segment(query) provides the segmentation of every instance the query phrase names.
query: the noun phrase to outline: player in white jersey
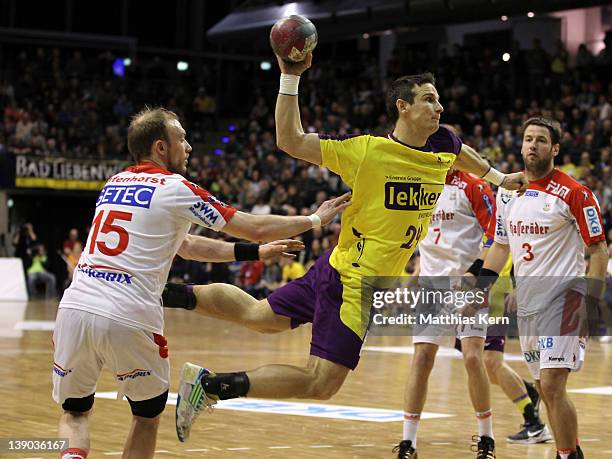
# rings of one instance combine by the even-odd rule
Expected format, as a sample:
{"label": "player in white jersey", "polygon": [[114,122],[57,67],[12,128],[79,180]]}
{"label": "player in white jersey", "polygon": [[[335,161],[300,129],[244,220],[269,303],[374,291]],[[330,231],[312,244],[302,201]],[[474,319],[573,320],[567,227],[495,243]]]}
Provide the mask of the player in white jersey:
{"label": "player in white jersey", "polygon": [[[496,383],[500,384],[512,400],[519,406],[527,424],[533,424],[535,435],[539,435],[539,442],[550,438],[548,431],[536,415],[522,380],[507,364],[500,369],[499,359],[503,365],[504,336],[483,336],[486,329],[474,330],[469,326],[460,331],[457,327],[451,326],[433,336],[414,335],[414,353],[405,391],[403,440],[410,442],[412,457],[416,457],[417,431],[425,401],[429,376],[434,364],[439,345],[453,346],[457,334],[460,338],[457,348],[463,353],[469,384],[469,394],[478,419],[479,435],[493,437],[488,372],[494,372]],[[419,277],[448,276],[458,280],[460,276],[477,274],[482,264],[482,258],[493,241],[487,238],[483,248],[483,235],[494,220],[495,208],[493,193],[487,183],[468,173],[451,169],[432,217],[426,237],[420,242]]]}
{"label": "player in white jersey", "polygon": [[169,383],[168,347],[163,332],[163,313],[161,295],[175,253],[186,259],[217,262],[271,258],[302,247],[301,242],[289,240],[276,241],[263,245],[227,242],[189,235],[188,230],[193,223],[245,239],[267,241],[301,233],[321,224],[328,224],[346,205],[346,196],[326,202],[312,216],[256,216],[243,213],[221,202],[209,193],[183,177],[191,147],[185,137],[186,133],[175,114],[166,109],[146,109],[134,117],[128,129],[128,147],[137,164],[110,178],[100,192],[88,241],[75,270],[72,282],[60,302],[54,334],[53,399],[65,409],[59,424],[59,436],[69,440],[69,448],[62,452],[62,458],[85,458],[89,450],[88,416],[93,405],[97,382],[103,365],[112,371],[119,385],[119,394],[128,398],[133,416],[132,426],[124,448],[124,457],[153,458],[159,418],[167,399]]}
{"label": "player in white jersey", "polygon": [[[586,342],[580,335],[584,334],[585,303],[592,303],[602,297],[608,255],[599,206],[591,190],[554,167],[554,158],[559,152],[561,131],[557,122],[544,118],[531,118],[524,123],[522,153],[529,182],[528,190],[522,195],[505,191],[498,193],[495,240],[487,255],[477,280],[477,288],[487,288],[494,280],[511,252],[517,281],[516,302],[521,348],[547,408],[558,451],[557,457],[563,459],[579,459],[584,457],[577,440],[578,431],[576,410],[567,395],[566,386],[569,373],[580,369],[584,358]],[[590,257],[587,294],[579,278],[585,274],[585,247]]]}

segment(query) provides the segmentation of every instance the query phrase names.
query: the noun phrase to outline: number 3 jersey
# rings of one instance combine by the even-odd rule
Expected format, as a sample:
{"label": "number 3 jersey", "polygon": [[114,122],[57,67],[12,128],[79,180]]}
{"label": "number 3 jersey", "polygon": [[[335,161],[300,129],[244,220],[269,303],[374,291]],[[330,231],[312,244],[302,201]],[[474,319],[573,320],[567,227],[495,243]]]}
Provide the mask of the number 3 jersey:
{"label": "number 3 jersey", "polygon": [[564,277],[568,279],[584,275],[585,271],[584,247],[605,240],[603,223],[598,203],[591,190],[558,169],[554,169],[549,175],[539,180],[530,182],[527,191],[522,195],[502,189],[498,191],[496,218],[489,227],[487,234],[497,242],[505,245],[509,244],[519,291],[517,299],[519,315],[527,315],[535,313],[544,305],[534,299],[541,297],[545,290],[551,290],[546,286],[555,284],[555,280]]}
{"label": "number 3 jersey", "polygon": [[205,190],[188,181],[182,176],[168,171],[151,162],[142,162],[110,178],[98,196],[94,218],[86,245],[75,269],[71,285],[65,292],[59,307],[83,310],[129,325],[163,335],[163,310],[160,299],[174,256],[184,240],[192,222],[220,232],[237,210],[221,202]]}
{"label": "number 3 jersey", "polygon": [[456,171],[447,176],[443,190],[432,216],[427,235],[419,245],[420,259],[420,276],[461,276],[480,255],[482,244],[482,236],[489,226],[495,214],[495,208],[493,194],[490,187],[482,180],[473,176],[466,172]]}

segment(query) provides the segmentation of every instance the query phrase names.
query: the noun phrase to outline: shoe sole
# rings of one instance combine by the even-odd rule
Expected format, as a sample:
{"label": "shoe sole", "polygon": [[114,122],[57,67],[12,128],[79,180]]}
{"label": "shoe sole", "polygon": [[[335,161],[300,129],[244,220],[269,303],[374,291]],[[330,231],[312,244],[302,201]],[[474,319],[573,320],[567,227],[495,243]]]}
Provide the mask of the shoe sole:
{"label": "shoe sole", "polygon": [[[179,425],[179,411],[181,406],[181,402],[183,401],[193,407],[191,400],[193,397],[193,388],[202,375],[209,373],[208,370],[196,365],[186,362],[182,368],[175,412],[175,423],[177,436],[180,442],[185,442],[189,437],[190,433],[190,429],[185,432]],[[199,397],[200,394],[196,395]],[[202,406],[200,410],[204,407]]]}

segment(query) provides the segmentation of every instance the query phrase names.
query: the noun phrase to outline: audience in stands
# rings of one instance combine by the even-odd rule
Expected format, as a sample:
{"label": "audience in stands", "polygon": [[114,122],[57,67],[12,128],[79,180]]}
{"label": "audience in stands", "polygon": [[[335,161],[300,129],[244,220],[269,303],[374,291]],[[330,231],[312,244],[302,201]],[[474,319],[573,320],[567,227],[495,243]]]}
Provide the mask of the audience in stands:
{"label": "audience in stands", "polygon": [[[122,79],[111,73],[113,57],[109,51],[90,58],[80,54],[42,48],[31,54],[21,53],[14,66],[12,78],[0,80],[0,105],[3,109],[0,127],[0,143],[12,155],[29,154],[60,157],[128,159],[125,141],[129,117],[145,103],[162,105],[179,112],[192,135],[194,147],[187,176],[221,199],[252,213],[308,214],[318,202],[344,192],[344,185],[331,172],[293,159],[276,148],[274,136],[274,106],[277,89],[276,72],[254,72],[241,107],[208,93],[212,76],[209,69],[205,81],[174,75],[165,61],[158,58],[147,64],[135,61]],[[612,43],[606,39],[606,48],[594,57],[583,44],[572,62],[562,42],[558,42],[552,55],[547,52],[536,39],[529,51],[514,43],[508,63],[486,47],[441,49],[437,55],[410,47],[396,49],[387,65],[387,79],[381,81],[376,59],[367,53],[357,54],[347,61],[318,59],[300,83],[301,116],[305,131],[340,135],[370,133],[382,136],[390,130],[384,107],[384,90],[389,81],[403,74],[433,71],[445,110],[441,121],[455,126],[464,142],[476,148],[503,172],[522,171],[520,150],[522,122],[534,114],[557,118],[565,130],[557,163],[566,172],[592,188],[599,199],[607,232],[612,229],[612,163],[610,157],[612,133],[612,85],[610,78]],[[263,295],[283,282],[282,268],[273,264],[233,266],[188,263],[177,259],[170,276],[187,282],[235,281]],[[307,250],[299,254],[298,262],[306,267],[337,241],[338,224],[302,235]],[[218,115],[229,114],[243,116],[238,121],[218,124]],[[218,125],[226,130],[213,133],[222,141],[219,147],[211,147],[210,137]]]}

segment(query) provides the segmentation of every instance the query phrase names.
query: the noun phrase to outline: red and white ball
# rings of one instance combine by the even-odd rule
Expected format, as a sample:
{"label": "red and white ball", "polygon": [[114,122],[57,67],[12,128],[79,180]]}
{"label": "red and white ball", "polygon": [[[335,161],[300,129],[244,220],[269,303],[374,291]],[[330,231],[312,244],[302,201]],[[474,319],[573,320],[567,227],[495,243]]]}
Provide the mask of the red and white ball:
{"label": "red and white ball", "polygon": [[298,15],[291,15],[276,22],[272,28],[270,34],[270,41],[273,52],[286,61],[295,63],[304,60],[307,54],[313,51],[317,44],[318,37],[316,28],[312,22],[304,16]]}

